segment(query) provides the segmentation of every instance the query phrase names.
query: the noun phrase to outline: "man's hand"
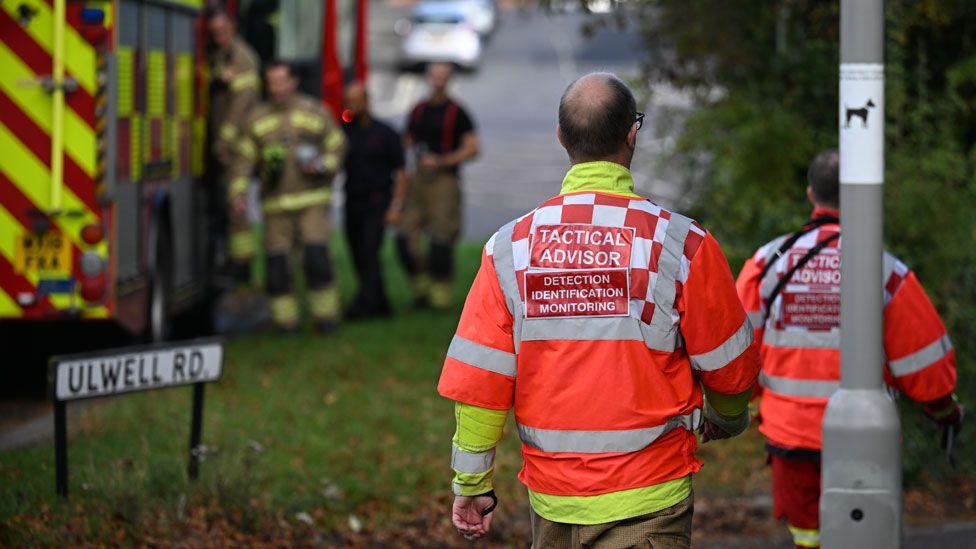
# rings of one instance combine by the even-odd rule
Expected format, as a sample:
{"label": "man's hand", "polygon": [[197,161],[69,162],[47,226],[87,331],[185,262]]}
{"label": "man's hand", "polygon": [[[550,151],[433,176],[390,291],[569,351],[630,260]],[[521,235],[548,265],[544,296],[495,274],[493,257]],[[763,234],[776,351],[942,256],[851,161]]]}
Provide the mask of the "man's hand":
{"label": "man's hand", "polygon": [[931,402],[925,403],[924,409],[926,416],[940,427],[945,427],[950,426],[954,427],[957,434],[961,429],[965,412],[963,408],[951,394]]}
{"label": "man's hand", "polygon": [[493,498],[487,495],[479,496],[456,496],[452,508],[452,523],[466,540],[473,541],[480,539],[488,534],[494,510],[482,516],[483,511],[490,508],[496,502]]}
{"label": "man's hand", "polygon": [[424,154],[420,159],[420,168],[427,170],[437,170],[442,166],[442,162],[438,156],[434,154]]}
{"label": "man's hand", "polygon": [[247,200],[245,194],[237,194],[232,199],[232,207],[234,215],[238,217],[242,217],[246,214],[247,206]]}
{"label": "man's hand", "polygon": [[308,176],[317,176],[321,175],[325,173],[324,167],[320,165],[310,164],[303,164],[299,167],[302,173]]}
{"label": "man's hand", "polygon": [[701,442],[706,443],[710,441],[732,438],[732,435],[728,433],[707,419],[704,419],[701,431]]}
{"label": "man's hand", "polygon": [[703,424],[701,428],[702,444],[713,440],[717,440],[729,438],[739,435],[747,429],[750,423],[750,414],[748,408],[735,417],[728,417],[720,414],[706,402]]}
{"label": "man's hand", "polygon": [[229,84],[233,80],[235,76],[235,72],[230,68],[224,68],[219,75],[220,80],[225,84]]}
{"label": "man's hand", "polygon": [[390,205],[385,214],[385,223],[387,226],[394,227],[398,225],[401,216],[402,206],[395,203]]}
{"label": "man's hand", "polygon": [[299,167],[303,174],[313,177],[321,176],[328,173],[323,156],[319,156],[309,161],[300,163]]}

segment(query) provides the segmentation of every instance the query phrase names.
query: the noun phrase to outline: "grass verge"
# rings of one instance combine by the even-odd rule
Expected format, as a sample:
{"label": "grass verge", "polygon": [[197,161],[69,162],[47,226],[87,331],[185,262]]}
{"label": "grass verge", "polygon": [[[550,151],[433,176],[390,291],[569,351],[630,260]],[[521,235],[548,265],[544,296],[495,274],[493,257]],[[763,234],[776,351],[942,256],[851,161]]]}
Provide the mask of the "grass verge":
{"label": "grass verge", "polygon": [[[408,280],[394,265],[392,246],[384,249],[392,300],[401,313],[389,320],[349,323],[333,336],[265,334],[229,342],[223,380],[208,387],[203,438],[206,445],[199,482],[189,483],[185,474],[191,395],[189,387],[106,399],[80,410],[72,422],[70,450],[71,498],[64,502],[54,496],[53,448],[51,443],[0,453],[0,545],[136,544],[140,545],[309,544],[442,546],[460,544],[449,522],[450,440],[453,430],[452,404],[436,395],[435,388],[445,350],[456,326],[458,312],[409,311]],[[760,437],[754,429],[740,439],[705,446],[700,452],[707,465],[695,480],[703,517],[729,517],[720,502],[769,493]],[[496,545],[526,545],[529,536],[525,492],[514,477],[521,462],[511,423],[497,461],[497,489],[502,501],[491,538]],[[457,296],[459,304],[478,266],[480,245],[464,245],[459,248]],[[337,261],[343,295],[351,297],[354,283],[345,248],[337,238]],[[740,522],[723,526],[737,532]]]}

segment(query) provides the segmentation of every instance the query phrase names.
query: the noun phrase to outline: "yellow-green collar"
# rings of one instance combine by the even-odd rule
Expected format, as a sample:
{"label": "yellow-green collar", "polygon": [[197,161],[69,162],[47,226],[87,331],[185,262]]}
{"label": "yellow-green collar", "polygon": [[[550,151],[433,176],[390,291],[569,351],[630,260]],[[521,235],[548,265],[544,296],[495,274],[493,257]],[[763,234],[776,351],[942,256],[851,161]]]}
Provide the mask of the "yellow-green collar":
{"label": "yellow-green collar", "polygon": [[619,164],[606,161],[596,161],[576,164],[569,170],[563,181],[560,194],[589,191],[594,192],[602,192],[630,196],[637,196],[634,192],[634,185],[630,170]]}

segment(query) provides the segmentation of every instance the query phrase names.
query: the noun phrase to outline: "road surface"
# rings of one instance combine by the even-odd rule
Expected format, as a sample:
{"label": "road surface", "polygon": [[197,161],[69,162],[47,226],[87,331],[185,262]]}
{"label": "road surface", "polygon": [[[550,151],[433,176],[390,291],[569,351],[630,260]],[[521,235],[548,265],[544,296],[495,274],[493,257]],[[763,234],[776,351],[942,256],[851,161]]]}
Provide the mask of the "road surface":
{"label": "road surface", "polygon": [[[569,163],[555,136],[558,101],[566,86],[580,75],[599,70],[611,71],[628,80],[639,78],[639,64],[644,57],[640,38],[633,32],[608,27],[585,39],[579,31],[588,16],[580,13],[547,15],[537,11],[502,10],[500,27],[487,44],[481,69],[473,73],[462,73],[455,79],[454,94],[470,110],[477,124],[483,152],[480,158],[466,167],[463,174],[464,206],[464,238],[483,241],[503,224],[557,193]],[[376,115],[401,128],[410,109],[426,92],[423,74],[401,73],[396,68],[396,52],[399,38],[392,31],[395,21],[408,15],[408,10],[373,2],[370,43],[372,70],[370,89]],[[639,138],[640,150],[633,169],[639,191],[673,207],[680,197],[676,185],[658,175],[655,153],[660,150],[661,140],[655,139],[653,128],[657,106],[649,106],[646,124]]]}

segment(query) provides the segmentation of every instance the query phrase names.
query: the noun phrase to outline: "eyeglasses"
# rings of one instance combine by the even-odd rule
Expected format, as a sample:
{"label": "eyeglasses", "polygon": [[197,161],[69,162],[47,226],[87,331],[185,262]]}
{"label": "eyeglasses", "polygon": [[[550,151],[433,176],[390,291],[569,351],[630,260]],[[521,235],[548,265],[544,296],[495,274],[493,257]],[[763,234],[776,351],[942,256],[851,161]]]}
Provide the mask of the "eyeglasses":
{"label": "eyeglasses", "polygon": [[635,119],[637,127],[637,130],[640,130],[643,124],[644,119],[645,117],[645,113],[641,112],[636,112],[635,115]]}

